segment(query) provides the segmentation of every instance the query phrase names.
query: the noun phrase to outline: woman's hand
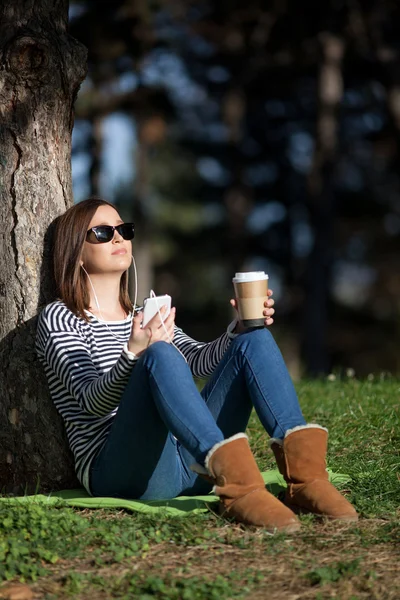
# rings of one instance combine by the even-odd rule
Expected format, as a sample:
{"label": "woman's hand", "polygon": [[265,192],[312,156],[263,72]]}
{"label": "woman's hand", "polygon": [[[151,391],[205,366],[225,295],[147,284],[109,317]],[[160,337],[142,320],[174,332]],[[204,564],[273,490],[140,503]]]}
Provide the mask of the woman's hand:
{"label": "woman's hand", "polygon": [[[165,329],[162,324],[162,320],[158,312],[149,322],[144,329],[141,326],[143,319],[143,312],[140,312],[133,318],[131,334],[128,343],[128,350],[138,356],[144,352],[148,346],[158,341],[165,341],[170,343],[174,335],[174,331],[176,308],[172,307],[169,315],[164,321]],[[166,311],[166,306],[161,306],[160,311],[162,317]]]}
{"label": "woman's hand", "polygon": [[[264,302],[264,309],[263,314],[266,318],[264,322],[265,326],[270,326],[274,321],[271,315],[274,315],[275,311],[273,307],[274,305],[274,300],[270,297],[274,294],[272,290],[268,289],[268,300]],[[246,326],[245,328],[237,315],[238,322],[234,331],[236,333],[240,333],[246,331]],[[231,299],[230,303],[237,312],[237,304],[235,299]]]}

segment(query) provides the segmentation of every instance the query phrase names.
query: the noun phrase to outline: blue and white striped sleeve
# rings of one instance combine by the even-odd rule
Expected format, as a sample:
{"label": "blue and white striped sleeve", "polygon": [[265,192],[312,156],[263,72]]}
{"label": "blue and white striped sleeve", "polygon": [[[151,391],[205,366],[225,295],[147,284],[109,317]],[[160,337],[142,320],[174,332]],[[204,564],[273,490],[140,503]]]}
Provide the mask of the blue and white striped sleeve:
{"label": "blue and white striped sleeve", "polygon": [[51,371],[58,377],[71,396],[76,400],[83,411],[96,416],[106,416],[118,406],[121,396],[121,392],[128,381],[132,368],[136,361],[134,357],[124,349],[117,361],[109,371],[100,375],[93,362],[83,329],[79,319],[68,310],[47,312],[46,308],[41,314],[38,321],[37,342],[38,353]]}
{"label": "blue and white striped sleeve", "polygon": [[195,340],[184,333],[182,329],[175,326],[173,342],[185,357],[194,376],[199,377],[207,377],[212,374],[236,334],[232,333],[233,329],[237,321],[233,321],[228,327],[227,332],[215,340],[210,342],[200,342]]}

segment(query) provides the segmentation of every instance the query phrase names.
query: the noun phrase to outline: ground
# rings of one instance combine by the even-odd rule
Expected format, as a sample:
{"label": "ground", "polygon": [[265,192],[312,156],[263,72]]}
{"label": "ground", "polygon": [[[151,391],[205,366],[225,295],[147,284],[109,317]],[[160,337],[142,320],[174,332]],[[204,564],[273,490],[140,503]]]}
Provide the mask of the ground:
{"label": "ground", "polygon": [[[351,475],[351,480],[342,491],[355,505],[360,514],[359,523],[347,524],[322,521],[310,515],[301,517],[303,526],[300,533],[271,535],[263,530],[248,528],[228,523],[212,513],[181,518],[163,516],[157,517],[122,511],[74,510],[61,504],[59,508],[29,505],[22,510],[7,503],[0,504],[0,575],[3,581],[0,598],[9,598],[10,583],[25,582],[28,587],[19,591],[37,600],[133,598],[138,599],[207,600],[237,598],[289,600],[337,598],[341,600],[372,599],[387,600],[400,598],[400,486],[399,477],[400,455],[400,381],[380,375],[361,382],[353,378],[332,378],[322,381],[300,383],[297,387],[304,413],[308,421],[327,426],[330,431],[328,463],[333,470]],[[249,429],[250,440],[261,470],[275,467],[263,430],[253,414]]]}

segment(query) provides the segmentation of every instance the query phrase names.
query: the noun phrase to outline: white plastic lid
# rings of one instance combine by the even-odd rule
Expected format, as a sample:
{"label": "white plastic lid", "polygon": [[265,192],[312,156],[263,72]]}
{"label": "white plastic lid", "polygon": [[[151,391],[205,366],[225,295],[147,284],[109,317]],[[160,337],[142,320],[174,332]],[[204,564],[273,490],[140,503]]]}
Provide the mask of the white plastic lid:
{"label": "white plastic lid", "polygon": [[249,282],[263,280],[268,280],[268,274],[267,274],[263,271],[255,271],[251,272],[239,272],[235,274],[235,276],[232,281],[235,283]]}

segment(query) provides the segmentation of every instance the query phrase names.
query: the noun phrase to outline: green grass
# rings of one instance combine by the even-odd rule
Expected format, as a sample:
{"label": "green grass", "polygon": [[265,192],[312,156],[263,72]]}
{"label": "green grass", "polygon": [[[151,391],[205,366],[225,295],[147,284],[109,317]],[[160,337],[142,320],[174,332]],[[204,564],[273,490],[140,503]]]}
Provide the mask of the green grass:
{"label": "green grass", "polygon": [[[335,471],[349,473],[353,479],[351,487],[351,499],[364,517],[383,517],[394,514],[399,505],[400,495],[399,467],[400,463],[400,381],[392,379],[373,381],[360,381],[353,379],[346,380],[304,382],[296,385],[304,414],[308,422],[319,423],[329,429],[328,465]],[[271,456],[269,461],[265,449],[265,438],[254,417],[251,422],[251,429],[255,439],[253,446],[261,468],[271,468],[274,464]]]}
{"label": "green grass", "polygon": [[[400,597],[400,584],[398,572],[400,537],[400,486],[399,477],[400,455],[400,382],[394,379],[359,381],[350,378],[346,380],[302,382],[297,387],[306,420],[327,426],[330,432],[328,463],[333,470],[350,474],[353,480],[342,491],[354,503],[361,516],[359,523],[348,525],[323,522],[310,515],[302,517],[302,531],[294,536],[269,534],[264,531],[228,524],[212,513],[183,518],[157,517],[112,510],[74,510],[61,504],[57,508],[31,504],[19,507],[0,502],[0,581],[28,581],[36,597],[48,600],[92,598],[96,600],[111,598],[206,600],[225,598],[287,598],[394,599]],[[253,414],[249,429],[251,443],[261,469],[276,467],[267,446],[267,437]]]}

